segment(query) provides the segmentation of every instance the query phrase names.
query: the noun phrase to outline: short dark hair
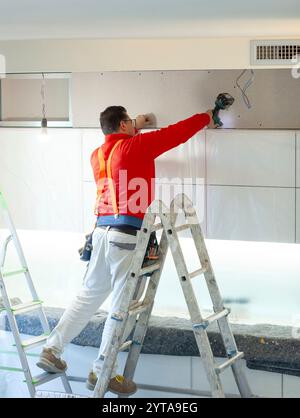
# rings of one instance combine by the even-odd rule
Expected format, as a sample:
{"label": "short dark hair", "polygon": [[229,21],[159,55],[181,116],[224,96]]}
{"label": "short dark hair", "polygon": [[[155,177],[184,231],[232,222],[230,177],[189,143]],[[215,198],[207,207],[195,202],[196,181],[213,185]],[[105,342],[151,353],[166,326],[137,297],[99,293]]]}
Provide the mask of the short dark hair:
{"label": "short dark hair", "polygon": [[105,135],[115,133],[119,130],[120,122],[125,119],[126,119],[127,115],[127,110],[122,106],[108,106],[104,111],[100,113],[100,125],[102,130]]}

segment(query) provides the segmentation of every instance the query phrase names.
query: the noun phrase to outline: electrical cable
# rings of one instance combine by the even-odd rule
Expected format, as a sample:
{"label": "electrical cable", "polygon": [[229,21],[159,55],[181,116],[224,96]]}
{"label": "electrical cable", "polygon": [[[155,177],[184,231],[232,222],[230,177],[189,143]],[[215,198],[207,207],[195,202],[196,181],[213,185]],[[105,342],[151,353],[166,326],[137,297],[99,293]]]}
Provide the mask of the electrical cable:
{"label": "electrical cable", "polygon": [[41,88],[42,106],[42,111],[43,115],[41,123],[42,130],[42,134],[46,135],[47,134],[47,130],[48,122],[46,116],[46,111],[45,92],[45,77],[43,72],[42,74],[42,83]]}
{"label": "electrical cable", "polygon": [[245,104],[248,108],[249,110],[252,106],[250,100],[246,93],[246,90],[250,87],[253,82],[255,77],[254,72],[252,69],[250,70],[251,74],[251,76],[245,84],[243,88],[240,86],[239,81],[242,77],[248,70],[246,69],[244,70],[243,70],[236,80],[236,85],[239,89],[241,92],[243,100]]}

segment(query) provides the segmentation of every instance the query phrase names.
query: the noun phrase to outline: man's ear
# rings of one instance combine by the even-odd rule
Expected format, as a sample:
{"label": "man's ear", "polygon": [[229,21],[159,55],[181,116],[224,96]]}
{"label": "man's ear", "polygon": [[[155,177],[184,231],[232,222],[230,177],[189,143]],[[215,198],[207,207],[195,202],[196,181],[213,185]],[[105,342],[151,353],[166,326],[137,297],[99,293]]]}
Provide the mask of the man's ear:
{"label": "man's ear", "polygon": [[126,122],[122,120],[120,123],[119,130],[121,131],[125,131],[126,129]]}

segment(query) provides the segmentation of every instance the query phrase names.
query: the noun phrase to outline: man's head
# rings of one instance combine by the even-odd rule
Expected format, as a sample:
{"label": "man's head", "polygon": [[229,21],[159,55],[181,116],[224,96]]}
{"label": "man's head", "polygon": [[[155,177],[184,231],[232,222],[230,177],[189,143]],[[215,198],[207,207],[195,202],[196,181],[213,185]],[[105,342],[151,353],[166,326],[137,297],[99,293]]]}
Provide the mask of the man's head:
{"label": "man's head", "polygon": [[110,106],[105,109],[100,115],[100,123],[102,131],[106,135],[116,133],[123,133],[134,136],[135,132],[135,120],[130,119],[125,108],[121,106]]}

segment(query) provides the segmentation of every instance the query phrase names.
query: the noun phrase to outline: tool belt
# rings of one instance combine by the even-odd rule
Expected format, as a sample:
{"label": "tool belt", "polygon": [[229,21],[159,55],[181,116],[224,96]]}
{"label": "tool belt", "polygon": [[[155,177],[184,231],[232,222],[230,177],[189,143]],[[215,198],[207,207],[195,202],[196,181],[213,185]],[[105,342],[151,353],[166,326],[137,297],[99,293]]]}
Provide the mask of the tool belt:
{"label": "tool belt", "polygon": [[[153,264],[157,260],[159,259],[159,245],[156,237],[156,233],[152,232],[150,236],[143,263],[143,267]],[[92,244],[92,237],[93,233],[86,235],[86,240],[84,246],[78,250],[81,260],[86,262],[90,261],[92,250],[93,249]],[[127,234],[137,236],[137,230],[127,226],[117,227],[111,226],[108,231],[115,231]],[[108,227],[102,226],[101,229],[105,229]]]}

